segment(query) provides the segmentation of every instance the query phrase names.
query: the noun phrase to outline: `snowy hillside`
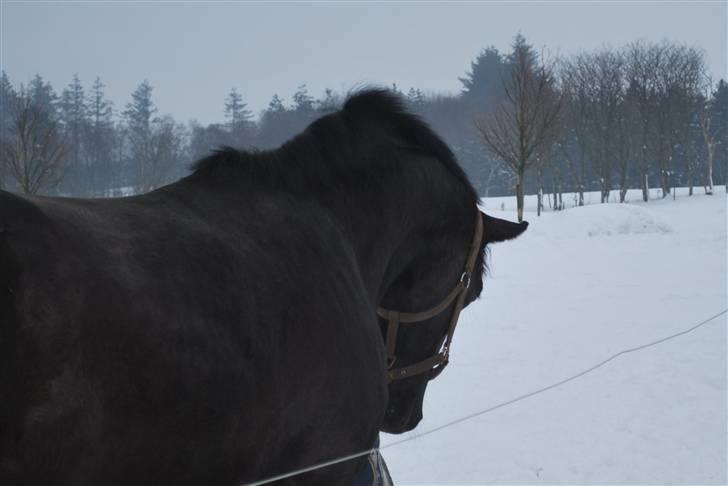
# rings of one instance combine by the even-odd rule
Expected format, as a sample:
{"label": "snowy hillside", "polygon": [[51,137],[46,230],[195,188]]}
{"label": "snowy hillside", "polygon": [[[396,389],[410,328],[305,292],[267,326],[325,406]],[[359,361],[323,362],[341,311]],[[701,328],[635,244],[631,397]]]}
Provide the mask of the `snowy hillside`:
{"label": "snowy hillside", "polygon": [[[713,197],[699,194],[640,203],[637,191],[628,195],[632,203],[600,205],[595,194],[589,206],[536,216],[534,199],[527,200],[528,231],[518,240],[493,246],[483,298],[465,310],[455,336],[450,367],[428,387],[423,420],[416,430],[403,436],[382,435],[383,452],[396,484],[571,484],[594,483],[627,484],[726,484],[726,320],[725,315],[691,333],[617,359],[599,369],[565,385],[473,419],[399,445],[385,446],[569,377],[622,350],[650,342],[685,329],[726,308],[726,196],[721,186]],[[494,216],[515,219],[514,198],[492,198],[483,201],[484,209]]]}

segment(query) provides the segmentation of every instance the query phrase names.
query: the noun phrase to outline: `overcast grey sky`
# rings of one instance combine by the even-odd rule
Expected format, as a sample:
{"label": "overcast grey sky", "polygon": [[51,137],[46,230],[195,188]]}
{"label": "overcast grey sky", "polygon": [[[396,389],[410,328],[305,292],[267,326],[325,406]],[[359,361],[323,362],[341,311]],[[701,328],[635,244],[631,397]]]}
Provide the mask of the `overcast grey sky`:
{"label": "overcast grey sky", "polygon": [[180,122],[195,119],[205,123],[223,120],[223,99],[231,87],[237,87],[254,111],[262,110],[275,92],[287,103],[298,85],[305,82],[313,95],[320,96],[326,86],[342,92],[360,84],[396,84],[404,90],[414,86],[429,92],[459,92],[460,78],[481,49],[492,44],[504,53],[519,30],[534,45],[562,55],[607,45],[618,46],[640,38],[658,41],[663,38],[704,48],[714,78],[726,77],[726,1],[639,2],[633,1],[581,2],[337,2],[296,3],[228,2],[62,2],[0,1],[0,64],[14,82],[27,82],[36,72],[46,77],[59,92],[77,72],[87,88],[99,74],[118,110],[125,106],[134,88],[146,77],[151,83],[160,113],[172,113]]}

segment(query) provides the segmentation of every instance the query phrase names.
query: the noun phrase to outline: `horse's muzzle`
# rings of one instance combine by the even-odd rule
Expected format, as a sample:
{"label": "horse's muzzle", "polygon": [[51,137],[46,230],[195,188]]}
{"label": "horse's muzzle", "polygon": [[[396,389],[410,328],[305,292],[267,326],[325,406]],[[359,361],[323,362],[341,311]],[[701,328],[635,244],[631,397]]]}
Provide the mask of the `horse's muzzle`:
{"label": "horse's muzzle", "polygon": [[401,413],[393,407],[388,408],[382,424],[380,428],[381,431],[392,434],[399,434],[413,430],[423,418],[422,411],[420,406],[414,406],[406,413]]}

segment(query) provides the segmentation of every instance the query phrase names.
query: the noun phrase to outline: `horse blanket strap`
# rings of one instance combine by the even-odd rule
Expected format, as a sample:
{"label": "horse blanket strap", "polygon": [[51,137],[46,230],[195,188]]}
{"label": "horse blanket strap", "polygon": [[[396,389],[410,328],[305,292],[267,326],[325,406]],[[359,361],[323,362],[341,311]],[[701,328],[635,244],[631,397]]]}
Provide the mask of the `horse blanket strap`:
{"label": "horse blanket strap", "polygon": [[[378,308],[377,314],[388,321],[388,326],[386,336],[386,347],[389,370],[388,377],[390,381],[405,378],[426,372],[430,373],[429,379],[433,379],[439,375],[448,363],[450,347],[461,310],[462,311],[483,237],[483,225],[479,210],[477,214],[474,235],[464,269],[458,282],[450,293],[439,304],[425,311],[413,313],[408,313]],[[399,368],[393,368],[396,358],[396,344],[399,327],[403,323],[413,323],[426,321],[442,313],[454,302],[455,303],[447,332],[443,337],[438,347],[439,352],[431,357],[411,365]]]}

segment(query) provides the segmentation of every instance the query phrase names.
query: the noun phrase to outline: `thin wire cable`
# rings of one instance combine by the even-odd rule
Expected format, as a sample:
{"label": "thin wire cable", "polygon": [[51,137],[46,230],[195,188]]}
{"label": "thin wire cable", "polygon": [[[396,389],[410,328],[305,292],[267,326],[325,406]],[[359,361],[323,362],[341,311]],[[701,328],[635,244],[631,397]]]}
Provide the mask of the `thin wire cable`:
{"label": "thin wire cable", "polygon": [[501,403],[486,409],[473,413],[418,434],[414,434],[405,438],[380,447],[381,450],[404,443],[430,434],[496,410],[555,388],[581,377],[605,365],[611,361],[623,355],[645,349],[668,341],[689,333],[719,317],[727,313],[728,308],[718,313],[688,329],[646,344],[627,349],[615,354],[599,363],[572,376],[547,386]]}
{"label": "thin wire cable", "polygon": [[368,450],[353,454],[305,468],[300,469],[276,476],[267,478],[266,479],[250,483],[246,483],[240,486],[257,486],[288,478],[308,472],[323,468],[353,459],[368,455],[377,451],[379,448],[375,448]]}
{"label": "thin wire cable", "polygon": [[370,454],[374,452],[396,446],[431,434],[515,403],[558,387],[581,377],[605,365],[618,357],[654,346],[687,334],[692,332],[710,322],[727,313],[728,309],[724,309],[720,312],[687,329],[652,342],[623,350],[596,364],[570,377],[528,393],[493,406],[446,423],[434,428],[376,448],[349,455],[336,459],[251,483],[247,483],[240,486],[258,486],[306,473]]}

